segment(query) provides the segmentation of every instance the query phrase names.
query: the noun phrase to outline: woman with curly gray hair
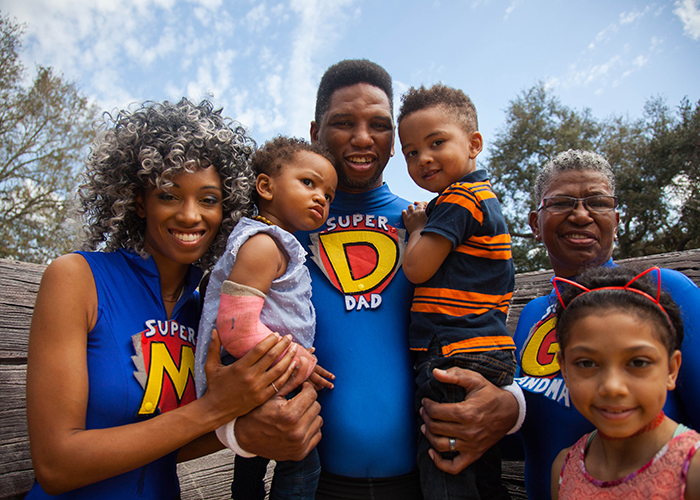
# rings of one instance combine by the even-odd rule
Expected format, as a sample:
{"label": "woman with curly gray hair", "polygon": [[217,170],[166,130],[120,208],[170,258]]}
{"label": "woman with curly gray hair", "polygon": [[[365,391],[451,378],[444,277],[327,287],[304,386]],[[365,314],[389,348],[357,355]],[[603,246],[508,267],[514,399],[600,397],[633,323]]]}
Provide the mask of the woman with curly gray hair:
{"label": "woman with curly gray hair", "polygon": [[48,267],[42,279],[30,331],[27,379],[27,411],[32,458],[37,481],[27,498],[128,498],[179,499],[176,458],[219,449],[213,430],[265,402],[287,381],[295,366],[293,345],[279,363],[273,364],[290,345],[290,339],[271,335],[237,362],[224,368],[219,359],[220,343],[216,335],[211,342],[206,369],[208,391],[199,399],[195,399],[193,372],[199,309],[198,281],[225,246],[226,237],[239,218],[251,210],[250,194],[254,179],[249,160],[255,145],[240,125],[224,117],[206,101],[196,105],[184,99],[178,103],[148,103],[108,118],[92,146],[80,195],[87,236],[83,251],[59,257]]}

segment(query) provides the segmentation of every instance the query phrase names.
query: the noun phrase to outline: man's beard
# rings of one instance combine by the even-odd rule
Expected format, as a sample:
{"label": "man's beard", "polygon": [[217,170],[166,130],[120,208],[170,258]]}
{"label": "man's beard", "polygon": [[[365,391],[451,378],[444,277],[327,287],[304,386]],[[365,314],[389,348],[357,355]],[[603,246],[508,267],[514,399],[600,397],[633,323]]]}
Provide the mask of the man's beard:
{"label": "man's beard", "polygon": [[346,175],[344,170],[341,169],[337,170],[338,178],[338,188],[341,190],[360,191],[360,192],[368,190],[373,187],[382,176],[382,170],[377,170],[370,178],[362,179],[356,179]]}

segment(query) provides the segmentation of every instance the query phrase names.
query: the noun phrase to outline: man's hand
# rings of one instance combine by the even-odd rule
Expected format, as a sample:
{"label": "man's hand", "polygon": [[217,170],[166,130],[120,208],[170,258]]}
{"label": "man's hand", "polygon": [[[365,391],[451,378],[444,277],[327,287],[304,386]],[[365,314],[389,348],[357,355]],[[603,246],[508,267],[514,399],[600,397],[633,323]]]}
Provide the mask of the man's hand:
{"label": "man's hand", "polygon": [[[442,382],[462,386],[466,391],[465,401],[458,403],[437,403],[429,399],[423,399],[420,412],[425,424],[421,429],[434,448],[428,452],[438,468],[452,474],[457,474],[477,460],[488,449],[497,443],[516,423],[518,416],[518,403],[513,395],[493,385],[480,374],[473,371],[454,367],[447,370],[434,369],[433,373],[436,379]],[[452,459],[446,459],[436,452],[449,452],[449,438],[455,438],[458,455]]]}
{"label": "man's hand", "polygon": [[322,421],[319,415],[320,406],[316,399],[317,392],[310,383],[306,382],[302,386],[302,390],[293,398],[289,400],[277,395],[246,415],[238,418],[235,427],[236,440],[244,450],[266,458],[279,461],[288,460],[300,461],[320,442]]}

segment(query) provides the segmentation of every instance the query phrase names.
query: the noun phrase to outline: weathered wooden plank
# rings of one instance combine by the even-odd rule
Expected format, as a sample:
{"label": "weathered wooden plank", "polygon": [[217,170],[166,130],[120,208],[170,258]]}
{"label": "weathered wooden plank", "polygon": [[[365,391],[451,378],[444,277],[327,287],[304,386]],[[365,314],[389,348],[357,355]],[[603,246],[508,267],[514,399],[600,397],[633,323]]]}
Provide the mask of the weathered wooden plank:
{"label": "weathered wooden plank", "polygon": [[524,482],[524,461],[520,461],[502,460],[502,479],[510,494],[512,500],[527,500],[527,495]]}
{"label": "weathered wooden plank", "polygon": [[235,454],[228,449],[199,459],[178,464],[178,475],[180,479],[181,493],[182,498],[190,500],[199,499],[225,500],[231,498],[231,483],[233,476],[234,459]]}
{"label": "weathered wooden plank", "polygon": [[[234,460],[235,454],[227,449],[214,454],[194,460],[178,464],[178,473],[180,481],[182,500],[208,499],[217,500],[227,500],[231,498],[231,483],[233,478]],[[275,462],[271,461],[268,465],[267,472],[264,480],[266,484],[266,490],[268,494],[274,470]]]}

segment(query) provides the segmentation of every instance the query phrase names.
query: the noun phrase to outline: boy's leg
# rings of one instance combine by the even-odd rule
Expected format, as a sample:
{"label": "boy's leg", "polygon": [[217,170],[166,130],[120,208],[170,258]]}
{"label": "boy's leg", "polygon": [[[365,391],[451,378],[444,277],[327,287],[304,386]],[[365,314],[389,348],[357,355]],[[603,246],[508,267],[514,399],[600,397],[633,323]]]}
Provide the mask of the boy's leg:
{"label": "boy's leg", "polygon": [[[417,456],[417,463],[424,500],[454,500],[458,499],[471,500],[481,500],[477,487],[477,483],[473,464],[457,475],[448,474],[438,469],[427,452],[432,446],[426,437],[420,432],[419,437]],[[432,377],[432,371],[434,367],[444,368],[439,361],[445,358],[429,358],[425,356],[420,356],[416,368],[418,390],[416,394],[416,409],[419,409],[423,398],[428,398],[438,402],[451,402],[464,400],[464,390],[460,387],[441,384]],[[452,458],[456,454],[448,452],[441,454],[446,458]],[[424,423],[418,415],[418,428]],[[461,389],[461,400],[459,393]]]}
{"label": "boy's leg", "polygon": [[264,478],[267,471],[268,459],[261,457],[244,458],[236,455],[234,465],[234,475],[231,487],[232,495],[232,500],[264,500],[266,495],[264,482]]}
{"label": "boy's leg", "polygon": [[[437,468],[428,454],[431,445],[427,438],[421,433],[419,437],[417,462],[421,479],[421,485],[425,499],[506,499],[510,498],[506,488],[502,485],[501,478],[500,452],[497,446],[487,450],[481,458],[457,475],[448,474]],[[447,369],[453,366],[475,370],[481,372],[480,365],[488,366],[486,377],[492,378],[491,370],[502,377],[501,382],[512,376],[508,370],[501,370],[501,359],[495,361],[488,356],[486,360],[479,359],[479,355],[474,359],[457,357],[451,358],[443,358],[440,347],[435,338],[426,353],[418,355],[415,367],[418,390],[416,396],[416,410],[420,408],[421,400],[426,397],[438,402],[447,403],[464,401],[466,391],[460,386],[441,383],[433,378],[432,373],[433,368]],[[456,453],[441,453],[446,458],[452,458]],[[509,360],[513,352],[507,352],[503,359]],[[419,416],[419,427],[423,423]]]}
{"label": "boy's leg", "polygon": [[275,469],[270,496],[270,500],[314,500],[321,470],[319,457],[317,449],[313,449],[305,458],[300,461],[287,461],[277,462]]}

